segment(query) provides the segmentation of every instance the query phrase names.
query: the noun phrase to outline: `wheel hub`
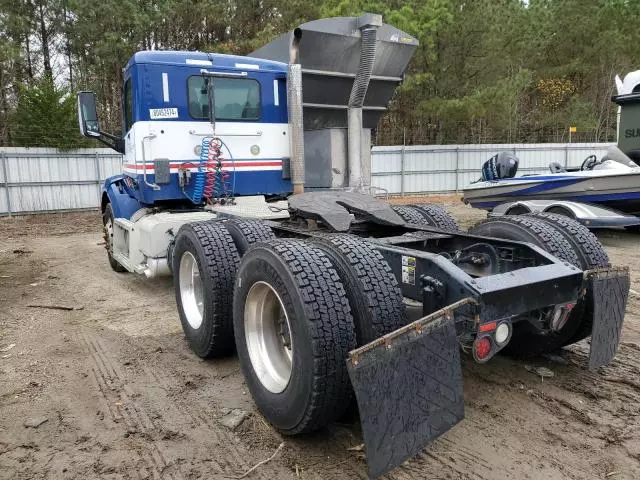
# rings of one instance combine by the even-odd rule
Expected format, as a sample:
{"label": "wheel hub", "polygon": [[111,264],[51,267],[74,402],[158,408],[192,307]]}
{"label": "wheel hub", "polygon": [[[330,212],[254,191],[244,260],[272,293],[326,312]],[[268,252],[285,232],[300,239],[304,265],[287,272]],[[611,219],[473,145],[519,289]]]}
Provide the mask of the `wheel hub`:
{"label": "wheel hub", "polygon": [[203,319],[204,295],[202,279],[199,270],[198,264],[193,254],[187,251],[183,253],[180,262],[179,273],[179,283],[182,308],[187,321],[192,328],[197,329],[201,326]]}
{"label": "wheel hub", "polygon": [[259,380],[266,389],[273,393],[281,393],[288,385],[292,371],[293,345],[289,319],[281,298],[272,286],[265,282],[261,281],[256,283],[250,288],[245,301],[244,324],[248,352],[254,370]]}

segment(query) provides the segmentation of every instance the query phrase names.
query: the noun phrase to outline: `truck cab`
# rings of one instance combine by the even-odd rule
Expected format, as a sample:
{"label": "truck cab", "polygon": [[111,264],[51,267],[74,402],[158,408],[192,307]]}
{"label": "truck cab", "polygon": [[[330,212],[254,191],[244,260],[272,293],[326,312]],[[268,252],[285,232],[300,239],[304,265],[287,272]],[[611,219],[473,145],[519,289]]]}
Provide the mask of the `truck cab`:
{"label": "truck cab", "polygon": [[[289,133],[286,99],[286,64],[267,60],[199,52],[159,51],[141,51],[133,55],[123,70],[122,113],[123,137],[115,142],[123,154],[123,175],[112,178],[114,182],[121,182],[128,195],[139,203],[138,207],[171,203],[202,203],[202,197],[194,196],[197,176],[205,174],[202,142],[215,136],[221,140],[221,170],[225,171],[224,186],[231,195],[286,195],[293,190],[286,169],[289,159]],[[210,112],[208,82],[213,83],[214,112]],[[105,187],[105,195],[110,196],[108,181]],[[123,215],[130,218],[131,211]]]}

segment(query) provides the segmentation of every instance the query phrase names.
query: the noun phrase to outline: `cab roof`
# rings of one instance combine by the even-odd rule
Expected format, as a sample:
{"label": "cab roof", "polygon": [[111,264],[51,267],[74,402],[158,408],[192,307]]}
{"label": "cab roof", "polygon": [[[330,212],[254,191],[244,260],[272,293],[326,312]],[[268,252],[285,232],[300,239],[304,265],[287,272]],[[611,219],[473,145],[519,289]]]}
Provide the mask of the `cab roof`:
{"label": "cab roof", "polygon": [[135,64],[155,64],[179,66],[199,66],[205,68],[213,65],[226,68],[249,70],[258,70],[276,72],[287,72],[287,64],[279,62],[251,57],[194,51],[139,51],[130,58],[126,66],[127,69]]}

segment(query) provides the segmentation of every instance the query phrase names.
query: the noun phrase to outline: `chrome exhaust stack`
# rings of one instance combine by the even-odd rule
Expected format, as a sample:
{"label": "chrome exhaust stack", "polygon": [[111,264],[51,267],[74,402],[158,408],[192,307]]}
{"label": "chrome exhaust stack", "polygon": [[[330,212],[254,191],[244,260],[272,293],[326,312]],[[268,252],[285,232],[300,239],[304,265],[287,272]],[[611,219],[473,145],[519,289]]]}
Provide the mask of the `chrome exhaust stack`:
{"label": "chrome exhaust stack", "polygon": [[302,31],[299,27],[293,30],[293,36],[289,51],[289,55],[287,85],[287,94],[288,120],[290,128],[290,158],[291,180],[294,194],[303,193],[305,180],[304,147],[303,107],[302,86],[302,68],[300,64],[299,51],[299,46],[302,35]]}

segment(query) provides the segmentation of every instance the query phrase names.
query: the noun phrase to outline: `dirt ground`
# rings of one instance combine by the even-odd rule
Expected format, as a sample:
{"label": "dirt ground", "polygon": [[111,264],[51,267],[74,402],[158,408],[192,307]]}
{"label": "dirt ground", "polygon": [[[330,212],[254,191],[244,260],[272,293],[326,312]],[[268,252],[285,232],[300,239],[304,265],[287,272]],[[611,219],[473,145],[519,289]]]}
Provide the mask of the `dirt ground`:
{"label": "dirt ground", "polygon": [[[99,215],[90,213],[0,219],[0,478],[5,479],[212,479],[237,478],[260,461],[269,458],[284,440],[285,444],[276,457],[245,477],[251,479],[366,479],[363,453],[356,448],[363,441],[356,425],[336,425],[320,433],[300,438],[283,438],[273,431],[256,411],[235,359],[203,361],[190,352],[179,326],[171,279],[146,280],[131,274],[117,274],[110,269],[101,240]],[[483,366],[463,358],[466,419],[385,478],[392,479],[640,479],[640,295],[632,293],[628,306],[621,348],[613,365],[592,373],[582,369],[588,346],[575,345],[558,357],[534,359],[526,362],[500,357]],[[608,230],[599,234],[614,264],[631,266],[633,292],[640,292],[640,235]],[[438,198],[466,228],[485,215],[462,205],[456,197]],[[554,372],[555,377],[542,379],[524,367],[545,366]],[[49,310],[28,305],[67,305],[74,310]],[[247,414],[246,419],[234,430],[226,420]]]}

